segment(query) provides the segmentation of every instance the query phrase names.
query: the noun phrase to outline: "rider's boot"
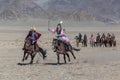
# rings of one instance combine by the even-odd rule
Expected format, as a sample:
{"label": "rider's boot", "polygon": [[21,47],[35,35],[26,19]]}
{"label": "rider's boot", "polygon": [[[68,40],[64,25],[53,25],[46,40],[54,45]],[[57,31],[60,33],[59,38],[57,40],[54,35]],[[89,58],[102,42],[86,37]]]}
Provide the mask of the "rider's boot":
{"label": "rider's boot", "polygon": [[67,43],[67,50],[71,50],[72,48],[71,44],[69,43]]}

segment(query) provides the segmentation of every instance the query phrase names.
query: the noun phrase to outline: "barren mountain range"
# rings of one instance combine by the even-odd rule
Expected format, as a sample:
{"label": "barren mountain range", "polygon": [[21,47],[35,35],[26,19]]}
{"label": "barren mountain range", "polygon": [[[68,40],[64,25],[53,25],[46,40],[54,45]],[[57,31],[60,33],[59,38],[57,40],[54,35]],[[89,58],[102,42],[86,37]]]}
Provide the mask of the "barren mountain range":
{"label": "barren mountain range", "polygon": [[4,19],[4,20],[8,19],[12,20],[10,19],[15,19],[30,18],[44,18],[42,17],[46,18],[47,17],[44,10],[38,5],[31,0],[0,0],[0,19]]}
{"label": "barren mountain range", "polygon": [[32,18],[42,18],[47,19],[49,18],[54,20],[61,19],[69,20],[82,21],[92,21],[96,20],[104,22],[115,22],[120,20],[119,17],[120,19],[120,0],[45,0],[44,3],[41,3],[42,0],[0,0],[0,19],[8,20],[9,19],[15,19]]}

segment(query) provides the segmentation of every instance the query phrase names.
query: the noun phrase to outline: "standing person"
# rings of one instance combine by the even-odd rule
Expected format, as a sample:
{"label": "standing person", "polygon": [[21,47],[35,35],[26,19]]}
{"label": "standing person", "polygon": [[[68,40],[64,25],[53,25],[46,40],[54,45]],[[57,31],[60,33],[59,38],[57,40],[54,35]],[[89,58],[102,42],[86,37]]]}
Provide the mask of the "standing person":
{"label": "standing person", "polygon": [[114,32],[111,37],[112,45],[113,46],[115,47],[116,46],[116,42]]}
{"label": "standing person", "polygon": [[82,34],[80,32],[79,34],[79,42],[81,42],[82,38]]}
{"label": "standing person", "polygon": [[103,33],[101,37],[104,41],[106,37],[104,33]]}
{"label": "standing person", "polygon": [[56,28],[51,30],[48,28],[49,31],[53,33],[57,33],[57,38],[65,42],[66,45],[68,50],[71,50],[72,46],[71,47],[70,41],[67,36],[66,36],[64,31],[66,30],[62,29],[60,22],[59,25],[58,23]]}
{"label": "standing person", "polygon": [[87,35],[85,33],[83,41],[84,43],[84,47],[87,47]]}
{"label": "standing person", "polygon": [[[28,38],[31,41],[31,45],[33,45],[34,46],[34,50],[33,51],[36,50],[36,47],[37,47],[37,41],[40,37],[42,35],[36,31],[36,28],[34,26],[33,27],[31,27],[30,31],[29,31],[28,35],[26,36],[26,38],[25,38],[25,43]],[[25,48],[23,48],[23,51]],[[24,45],[25,45],[25,44]],[[25,46],[24,46],[25,47]]]}
{"label": "standing person", "polygon": [[97,33],[96,40],[96,44],[97,48],[99,45],[100,47],[101,39],[100,33]]}
{"label": "standing person", "polygon": [[95,45],[96,40],[94,35],[92,34],[91,33],[90,41],[91,47],[94,47]]}
{"label": "standing person", "polygon": [[112,41],[115,41],[115,37],[114,32],[111,37]]}

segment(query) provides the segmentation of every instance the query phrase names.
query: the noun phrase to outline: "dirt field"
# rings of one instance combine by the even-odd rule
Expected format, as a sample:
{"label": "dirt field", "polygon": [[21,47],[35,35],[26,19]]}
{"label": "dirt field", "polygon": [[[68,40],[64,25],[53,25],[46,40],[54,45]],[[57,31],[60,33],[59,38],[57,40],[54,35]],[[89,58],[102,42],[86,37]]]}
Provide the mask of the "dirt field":
{"label": "dirt field", "polygon": [[80,31],[78,29],[74,30],[70,30],[66,31],[67,36],[69,37],[73,46],[76,47],[74,37],[80,32],[83,34],[87,33],[88,37],[90,37],[91,32],[92,33],[96,34],[98,32],[102,33],[103,32],[108,33],[106,32],[114,33],[116,36],[117,43],[117,47],[111,47],[113,48],[108,47],[108,48],[101,47],[91,48],[89,45],[87,48],[80,45],[81,51],[79,52],[74,52],[74,53],[77,58],[78,59],[74,60],[70,53],[71,62],[66,63],[68,64],[63,64],[63,57],[61,54],[60,59],[61,65],[58,65],[56,64],[57,60],[56,54],[52,51],[51,41],[52,39],[55,35],[46,31],[39,29],[38,28],[38,32],[42,33],[42,36],[38,42],[41,47],[47,50],[47,58],[43,61],[39,54],[35,57],[34,64],[32,65],[27,65],[27,63],[29,63],[30,59],[30,58],[26,61],[24,63],[25,65],[18,65],[18,63],[23,63],[21,60],[22,60],[23,53],[22,49],[24,41],[25,36],[26,36],[29,29],[25,27],[26,28],[1,28],[0,31],[0,64],[1,62],[0,69],[0,80],[120,80],[120,38],[119,29],[118,28],[113,30],[112,28],[112,31],[109,27],[109,30],[103,29],[89,29],[85,30],[83,27],[83,31],[80,27]]}

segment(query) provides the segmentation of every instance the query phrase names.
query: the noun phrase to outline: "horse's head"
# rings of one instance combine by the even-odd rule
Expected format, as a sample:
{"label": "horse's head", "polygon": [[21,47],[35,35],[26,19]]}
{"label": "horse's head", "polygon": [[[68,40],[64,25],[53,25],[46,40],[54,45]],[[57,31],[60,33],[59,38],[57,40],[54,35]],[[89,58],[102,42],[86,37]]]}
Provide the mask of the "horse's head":
{"label": "horse's head", "polygon": [[58,39],[53,39],[52,43],[53,49],[52,47],[53,51],[56,51],[56,48],[57,50],[60,44],[58,43],[60,43]]}
{"label": "horse's head", "polygon": [[54,38],[52,42],[52,46],[57,46],[58,40]]}

